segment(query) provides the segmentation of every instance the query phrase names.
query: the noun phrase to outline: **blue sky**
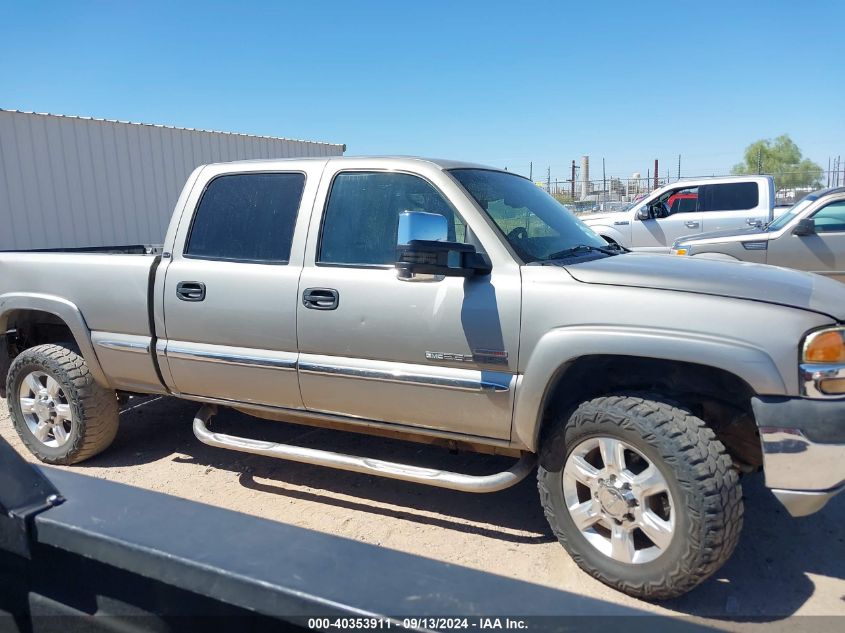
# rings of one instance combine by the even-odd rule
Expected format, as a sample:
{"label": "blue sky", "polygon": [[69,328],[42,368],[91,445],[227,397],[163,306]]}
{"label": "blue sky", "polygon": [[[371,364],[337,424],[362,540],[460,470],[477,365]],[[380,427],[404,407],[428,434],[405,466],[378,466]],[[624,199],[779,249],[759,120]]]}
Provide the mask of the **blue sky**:
{"label": "blue sky", "polygon": [[679,152],[684,176],[723,172],[740,159],[745,146],[756,139],[789,133],[807,155],[827,169],[828,156],[845,155],[845,2],[839,2],[578,2],[375,2],[348,0],[344,2],[28,2],[4,2],[0,32],[0,107],[347,143],[349,154],[415,154],[472,160],[527,173],[532,160],[536,177],[551,166],[553,176],[567,177],[569,161],[590,154],[593,177],[601,177],[601,157],[606,157],[608,175],[644,174],[656,158],[675,175]]}

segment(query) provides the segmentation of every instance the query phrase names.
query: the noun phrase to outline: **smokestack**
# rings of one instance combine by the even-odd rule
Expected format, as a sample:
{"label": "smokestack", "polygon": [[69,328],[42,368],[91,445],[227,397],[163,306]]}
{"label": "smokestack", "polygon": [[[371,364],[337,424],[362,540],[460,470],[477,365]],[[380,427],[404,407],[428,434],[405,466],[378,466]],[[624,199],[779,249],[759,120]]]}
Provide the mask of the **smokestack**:
{"label": "smokestack", "polygon": [[583,155],[581,161],[581,200],[586,199],[589,194],[589,156]]}

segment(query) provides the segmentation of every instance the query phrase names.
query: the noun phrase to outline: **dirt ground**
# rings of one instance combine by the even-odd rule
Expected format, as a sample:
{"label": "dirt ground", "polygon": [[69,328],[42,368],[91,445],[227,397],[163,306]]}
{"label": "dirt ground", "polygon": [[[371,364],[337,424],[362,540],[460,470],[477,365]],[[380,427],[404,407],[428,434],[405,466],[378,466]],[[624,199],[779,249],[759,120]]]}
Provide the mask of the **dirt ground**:
{"label": "dirt ground", "polygon": [[[489,495],[473,495],[222,450],[203,445],[192,436],[191,421],[199,405],[167,398],[132,399],[121,413],[121,429],[113,446],[100,456],[72,468],[77,472],[207,503],[293,525],[354,539],[654,612],[701,616],[720,629],[733,629],[750,616],[781,624],[765,630],[794,628],[796,621],[784,619],[792,615],[845,615],[845,495],[832,501],[822,512],[805,519],[792,519],[764,487],[761,476],[746,477],[743,482],[746,512],[742,541],[730,562],[712,578],[685,597],[657,606],[632,599],[608,588],[581,572],[553,538],[541,511],[534,477],[509,490]],[[259,420],[228,411],[215,418],[215,430],[469,473],[491,473],[503,469],[510,460],[500,457],[450,453],[442,449],[359,435]],[[4,401],[0,401],[0,435],[32,460],[13,430]]]}

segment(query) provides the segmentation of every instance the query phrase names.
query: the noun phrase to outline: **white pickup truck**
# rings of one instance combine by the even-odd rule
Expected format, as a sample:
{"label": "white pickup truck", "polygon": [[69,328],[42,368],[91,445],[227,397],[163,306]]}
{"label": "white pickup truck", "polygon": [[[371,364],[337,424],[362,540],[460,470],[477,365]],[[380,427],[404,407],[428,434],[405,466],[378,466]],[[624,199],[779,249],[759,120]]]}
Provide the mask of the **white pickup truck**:
{"label": "white pickup truck", "polygon": [[685,180],[665,185],[624,211],[586,215],[581,218],[587,225],[609,242],[636,250],[668,253],[674,241],[683,237],[693,237],[704,232],[731,230],[763,225],[776,216],[774,183],[770,176],[742,176]]}

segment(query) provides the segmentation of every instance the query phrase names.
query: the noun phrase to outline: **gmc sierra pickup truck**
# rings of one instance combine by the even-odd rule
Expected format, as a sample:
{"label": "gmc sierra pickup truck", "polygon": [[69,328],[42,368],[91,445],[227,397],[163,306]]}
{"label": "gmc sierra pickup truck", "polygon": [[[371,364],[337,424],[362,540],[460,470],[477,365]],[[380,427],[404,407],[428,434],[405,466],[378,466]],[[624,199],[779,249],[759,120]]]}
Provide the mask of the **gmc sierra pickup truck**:
{"label": "gmc sierra pickup truck", "polygon": [[[543,509],[556,536],[581,567],[602,581],[634,596],[657,599],[683,594],[713,573],[732,553],[740,534],[743,513],[740,474],[764,469],[767,485],[794,516],[814,513],[845,484],[845,286],[820,276],[767,266],[635,253],[610,245],[525,177],[481,166],[441,160],[347,157],[240,162],[202,166],[193,172],[179,198],[162,247],[108,252],[17,252],[0,254],[0,369],[7,377],[4,390],[15,428],[27,447],[44,463],[73,464],[105,450],[118,432],[118,398],[134,394],[167,394],[202,403],[192,425],[198,439],[213,446],[471,492],[494,492],[520,481],[539,464],[537,475]],[[275,420],[339,428],[519,458],[500,474],[469,475],[260,440],[246,428],[236,436],[215,432],[210,422],[220,405]]]}

